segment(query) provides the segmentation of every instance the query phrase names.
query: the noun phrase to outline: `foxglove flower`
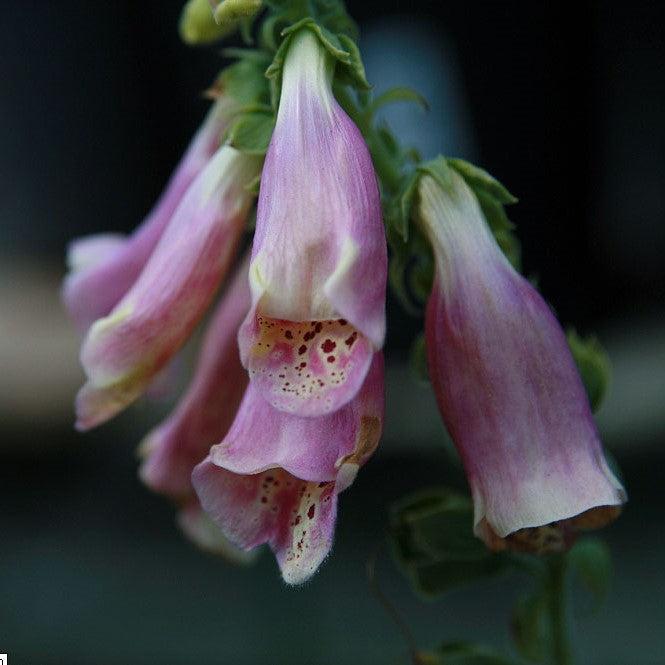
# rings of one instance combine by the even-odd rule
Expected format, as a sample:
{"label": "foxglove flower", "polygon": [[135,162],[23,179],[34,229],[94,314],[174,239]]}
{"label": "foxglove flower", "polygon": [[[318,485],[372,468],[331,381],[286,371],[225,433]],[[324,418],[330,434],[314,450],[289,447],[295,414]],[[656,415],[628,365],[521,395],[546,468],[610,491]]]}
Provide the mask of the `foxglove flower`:
{"label": "foxglove flower", "polygon": [[285,582],[292,584],[302,583],[315,572],[332,547],[337,509],[337,495],[352,483],[360,466],[366,462],[377,446],[383,423],[383,361],[381,353],[376,352],[364,383],[353,399],[335,413],[316,417],[302,417],[274,409],[263,397],[258,387],[250,383],[234,423],[222,442],[211,449],[208,458],[195,468],[192,479],[202,506],[231,542],[246,551],[267,542],[275,554]]}
{"label": "foxglove flower", "polygon": [[235,103],[222,94],[209,111],[202,125],[195,135],[158,201],[143,223],[128,237],[118,234],[102,234],[85,237],[74,241],[69,245],[67,260],[70,272],[66,278],[63,287],[63,299],[70,315],[83,334],[94,321],[108,314],[135,282],[188,188],[219,147],[221,135],[227,125]]}
{"label": "foxglove flower", "polygon": [[492,549],[508,548],[542,552],[564,549],[577,530],[602,526],[617,515],[626,496],[622,486],[608,468],[587,399],[565,337],[552,312],[534,288],[512,268],[494,240],[472,191],[456,171],[448,168],[448,183],[445,187],[430,175],[420,177],[420,222],[431,243],[436,263],[435,283],[426,310],[426,333],[429,371],[443,419],[463,461],[474,500],[474,530]]}
{"label": "foxglove flower", "polygon": [[252,198],[247,186],[260,170],[260,159],[240,153],[229,146],[222,146],[188,189],[138,279],[109,315],[96,321],[87,333],[81,352],[81,360],[88,380],[77,396],[77,428],[86,430],[109,419],[141,395],[149,383],[184,343],[211,301],[234,256]]}
{"label": "foxglove flower", "polygon": [[171,415],[147,436],[138,448],[143,461],[139,474],[145,484],[155,491],[171,497],[178,504],[177,522],[184,534],[200,548],[219,554],[236,562],[245,563],[254,556],[234,546],[202,509],[191,482],[191,474],[194,467],[205,458],[211,446],[223,438],[232,422],[247,384],[247,375],[240,362],[237,346],[237,331],[249,307],[250,297],[247,276],[248,261],[244,261],[239,269],[213,316],[207,328],[195,374],[187,391]]}
{"label": "foxglove flower", "polygon": [[370,156],[360,132],[336,102],[332,92],[333,60],[314,34],[305,28],[292,37],[285,60],[279,109],[262,176],[250,273],[252,307],[239,335],[241,357],[254,385],[271,405],[282,411],[311,417],[331,413],[350,401],[362,386],[375,352],[383,345],[385,325],[386,244],[381,218],[379,192]]}
{"label": "foxglove flower", "polygon": [[247,374],[240,362],[237,344],[237,331],[250,306],[250,296],[247,278],[247,263],[245,261],[234,277],[207,328],[195,374],[187,391],[169,417],[145,437],[139,448],[141,455],[144,459],[140,472],[141,479],[153,490],[181,501],[193,495],[191,476],[192,469],[207,456],[210,447],[223,439],[234,419],[247,385]]}

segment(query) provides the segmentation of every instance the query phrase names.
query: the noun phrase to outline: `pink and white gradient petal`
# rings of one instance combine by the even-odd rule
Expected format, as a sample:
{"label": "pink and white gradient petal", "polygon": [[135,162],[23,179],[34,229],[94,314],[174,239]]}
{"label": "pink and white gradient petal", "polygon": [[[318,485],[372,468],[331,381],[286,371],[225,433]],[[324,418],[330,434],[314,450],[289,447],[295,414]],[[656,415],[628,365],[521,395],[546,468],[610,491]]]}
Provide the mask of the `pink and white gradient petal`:
{"label": "pink and white gradient petal", "polygon": [[184,343],[207,308],[233,260],[252,198],[246,186],[259,172],[260,162],[257,158],[245,155],[228,146],[221,147],[187,191],[139,278],[107,317],[98,320],[89,330],[81,350],[81,361],[88,379],[76,399],[77,428],[86,430],[108,420],[140,396],[152,379],[168,362]]}
{"label": "pink and white gradient petal", "polygon": [[117,234],[101,234],[77,239],[70,243],[68,250],[68,266],[70,270],[63,284],[62,297],[68,311],[81,333],[85,333],[95,320],[107,315],[129,290],[141,272],[188,188],[219,148],[221,135],[228,122],[232,103],[221,96],[211,108],[180,161],[158,201],[140,226],[128,237]]}
{"label": "pink and white gradient petal", "polygon": [[[267,401],[279,410],[312,417],[334,412],[353,398],[369,369],[374,351],[382,348],[385,332],[385,297],[387,257],[379,194],[372,161],[360,132],[336,101],[332,92],[333,63],[331,57],[311,31],[305,29],[294,35],[286,57],[279,109],[262,176],[250,273],[253,306],[239,334],[241,359]],[[307,362],[312,382],[293,382],[301,361]],[[337,349],[335,353],[325,352],[325,347]]]}
{"label": "pink and white gradient petal", "polygon": [[450,170],[451,190],[445,190],[430,176],[422,176],[419,186],[421,223],[432,244],[436,261],[436,280],[427,306],[426,329],[429,372],[443,418],[463,461],[475,504],[474,532],[491,547],[549,551],[565,548],[570,542],[572,531],[584,524],[599,526],[615,517],[626,498],[625,491],[607,465],[585,391],[564,334],[547,304],[530,283],[515,271],[496,244],[472,191],[457,173]]}

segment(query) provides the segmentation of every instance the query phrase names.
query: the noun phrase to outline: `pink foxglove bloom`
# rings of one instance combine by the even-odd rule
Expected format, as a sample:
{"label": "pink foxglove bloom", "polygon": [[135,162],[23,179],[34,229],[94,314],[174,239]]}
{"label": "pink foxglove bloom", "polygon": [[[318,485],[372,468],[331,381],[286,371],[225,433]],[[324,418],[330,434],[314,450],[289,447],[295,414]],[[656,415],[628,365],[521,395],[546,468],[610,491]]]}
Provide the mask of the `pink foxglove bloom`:
{"label": "pink foxglove bloom", "polygon": [[81,332],[85,332],[95,320],[107,315],[135,282],[188,188],[219,147],[221,135],[227,125],[234,103],[221,95],[209,111],[204,122],[195,135],[161,196],[143,223],[128,237],[118,234],[102,234],[85,237],[74,241],[69,245],[67,261],[70,271],[63,284],[63,300],[72,318]]}
{"label": "pink foxglove bloom", "polygon": [[318,417],[303,417],[276,410],[264,400],[256,386],[250,383],[235,421],[223,441],[211,449],[208,458],[195,468],[192,479],[203,508],[231,542],[246,551],[267,542],[275,554],[285,582],[292,584],[301,583],[313,575],[332,547],[337,509],[337,495],[352,483],[360,466],[366,462],[377,446],[383,423],[383,361],[381,353],[377,351],[363,385],[354,398],[335,413]]}
{"label": "pink foxglove bloom", "polygon": [[81,352],[81,360],[88,380],[77,396],[77,428],[86,430],[108,420],[140,396],[154,377],[168,362],[184,343],[210,303],[235,254],[252,198],[247,186],[259,172],[260,159],[243,154],[228,146],[222,146],[187,191],[138,279],[109,315],[96,321],[87,333]]}
{"label": "pink foxglove bloom", "polygon": [[272,406],[289,413],[314,416],[333,412],[352,399],[362,385],[376,351],[382,347],[385,331],[386,247],[378,189],[370,155],[359,130],[339,106],[332,93],[333,59],[311,31],[303,29],[292,38],[286,57],[279,109],[262,176],[250,273],[253,306],[239,334],[241,357],[254,385]]}
{"label": "pink foxglove bloom", "polygon": [[473,496],[475,533],[494,549],[509,548],[543,552],[565,549],[577,530],[599,527],[616,517],[625,498],[624,489],[608,467],[583,386],[564,334],[550,309],[535,289],[513,269],[495,242],[474,195],[460,175],[450,168],[447,188],[427,174],[419,179],[420,221],[432,245],[436,263],[436,280],[427,306],[426,327],[429,372],[444,421],[462,459]]}
{"label": "pink foxglove bloom", "polygon": [[189,388],[171,415],[161,424],[146,436],[139,449],[144,459],[140,473],[142,480],[153,490],[179,500],[189,498],[193,493],[191,474],[193,468],[207,456],[210,447],[223,439],[234,419],[247,385],[247,374],[240,362],[237,344],[238,329],[250,306],[250,296],[247,278],[247,262],[238,271],[208,325],[196,370]]}

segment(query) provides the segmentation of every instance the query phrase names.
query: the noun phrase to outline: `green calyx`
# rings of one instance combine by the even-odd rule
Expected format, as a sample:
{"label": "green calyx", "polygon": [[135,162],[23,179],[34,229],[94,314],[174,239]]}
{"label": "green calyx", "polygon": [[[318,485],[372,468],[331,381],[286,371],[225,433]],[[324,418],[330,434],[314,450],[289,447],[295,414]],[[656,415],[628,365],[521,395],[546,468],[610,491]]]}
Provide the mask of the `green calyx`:
{"label": "green calyx", "polygon": [[283,40],[279,46],[269,67],[266,72],[266,77],[271,81],[271,96],[273,108],[277,108],[281,86],[282,73],[288,50],[294,36],[301,30],[310,30],[336,62],[335,80],[345,85],[351,85],[362,90],[368,90],[370,86],[366,79],[365,72],[358,47],[350,37],[343,33],[334,33],[311,17],[306,17],[284,29],[281,33]]}
{"label": "green calyx", "polygon": [[609,358],[599,342],[595,337],[582,338],[572,329],[567,331],[567,340],[585,388],[592,409],[595,413],[599,408],[607,391],[611,375],[611,368]]}

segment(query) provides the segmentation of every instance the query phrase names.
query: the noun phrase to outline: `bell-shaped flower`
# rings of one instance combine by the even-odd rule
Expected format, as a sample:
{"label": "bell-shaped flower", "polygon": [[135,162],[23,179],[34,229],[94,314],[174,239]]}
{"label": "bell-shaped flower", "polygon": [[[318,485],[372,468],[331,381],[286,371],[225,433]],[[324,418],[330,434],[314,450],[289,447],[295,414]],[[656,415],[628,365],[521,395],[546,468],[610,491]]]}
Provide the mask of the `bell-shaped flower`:
{"label": "bell-shaped flower", "polygon": [[240,153],[230,146],[222,146],[187,191],[138,279],[109,315],[96,321],[87,333],[81,352],[81,361],[87,376],[87,382],[76,397],[77,427],[85,431],[109,419],[139,397],[154,377],[181,347],[207,308],[234,257],[252,199],[247,186],[259,173],[260,159]]}
{"label": "bell-shaped flower", "polygon": [[306,28],[292,36],[285,60],[278,115],[262,174],[250,273],[253,306],[239,334],[241,357],[253,383],[271,405],[283,411],[301,415],[316,416],[332,412],[352,399],[361,387],[375,352],[384,344],[385,323],[386,246],[378,188],[369,152],[359,131],[334,98],[332,90],[333,60],[316,36]]}
{"label": "bell-shaped flower", "polygon": [[196,133],[159,199],[142,224],[128,237],[118,234],[101,234],[84,237],[73,241],[69,246],[67,260],[69,272],[64,282],[62,296],[68,311],[80,331],[84,333],[94,321],[108,314],[135,282],[188,188],[219,147],[221,136],[228,122],[235,103],[222,94],[210,109],[202,125]]}
{"label": "bell-shaped flower", "polygon": [[199,547],[240,563],[248,562],[254,556],[232,545],[203,510],[192,486],[191,477],[193,468],[206,457],[211,446],[223,438],[232,423],[248,381],[246,372],[240,362],[237,344],[237,331],[251,304],[247,275],[248,261],[244,261],[234,277],[210,321],[206,331],[195,373],[188,389],[170,416],[146,436],[138,450],[143,460],[139,476],[149,488],[173,499],[178,507],[177,522],[184,534]]}
{"label": "bell-shaped flower", "polygon": [[247,277],[247,262],[245,261],[234,277],[207,327],[195,373],[187,390],[170,416],[147,435],[139,447],[140,454],[143,460],[139,476],[151,489],[180,501],[192,496],[191,474],[194,467],[206,457],[211,446],[222,440],[232,424],[248,383],[247,374],[240,362],[237,344],[237,331],[250,306],[250,295]]}
{"label": "bell-shaped flower", "polygon": [[474,530],[492,549],[508,548],[541,552],[565,549],[577,530],[599,527],[615,518],[625,500],[625,491],[607,465],[586,394],[562,330],[547,304],[532,285],[515,271],[498,247],[471,189],[457,172],[448,167],[445,184],[430,175],[421,176],[419,184],[419,221],[432,246],[437,271],[426,314],[426,335],[429,372],[442,416],[463,462],[474,501]]}
{"label": "bell-shaped flower", "polygon": [[298,584],[309,578],[318,568],[332,547],[337,510],[337,496],[353,482],[360,466],[366,462],[377,446],[383,424],[383,361],[381,353],[377,351],[362,387],[351,401],[334,413],[317,417],[302,417],[277,410],[265,401],[257,387],[250,383],[234,423],[222,442],[211,449],[208,458],[195,468],[192,479],[203,508],[231,542],[246,551],[267,542],[275,554],[284,579],[288,584]]}

